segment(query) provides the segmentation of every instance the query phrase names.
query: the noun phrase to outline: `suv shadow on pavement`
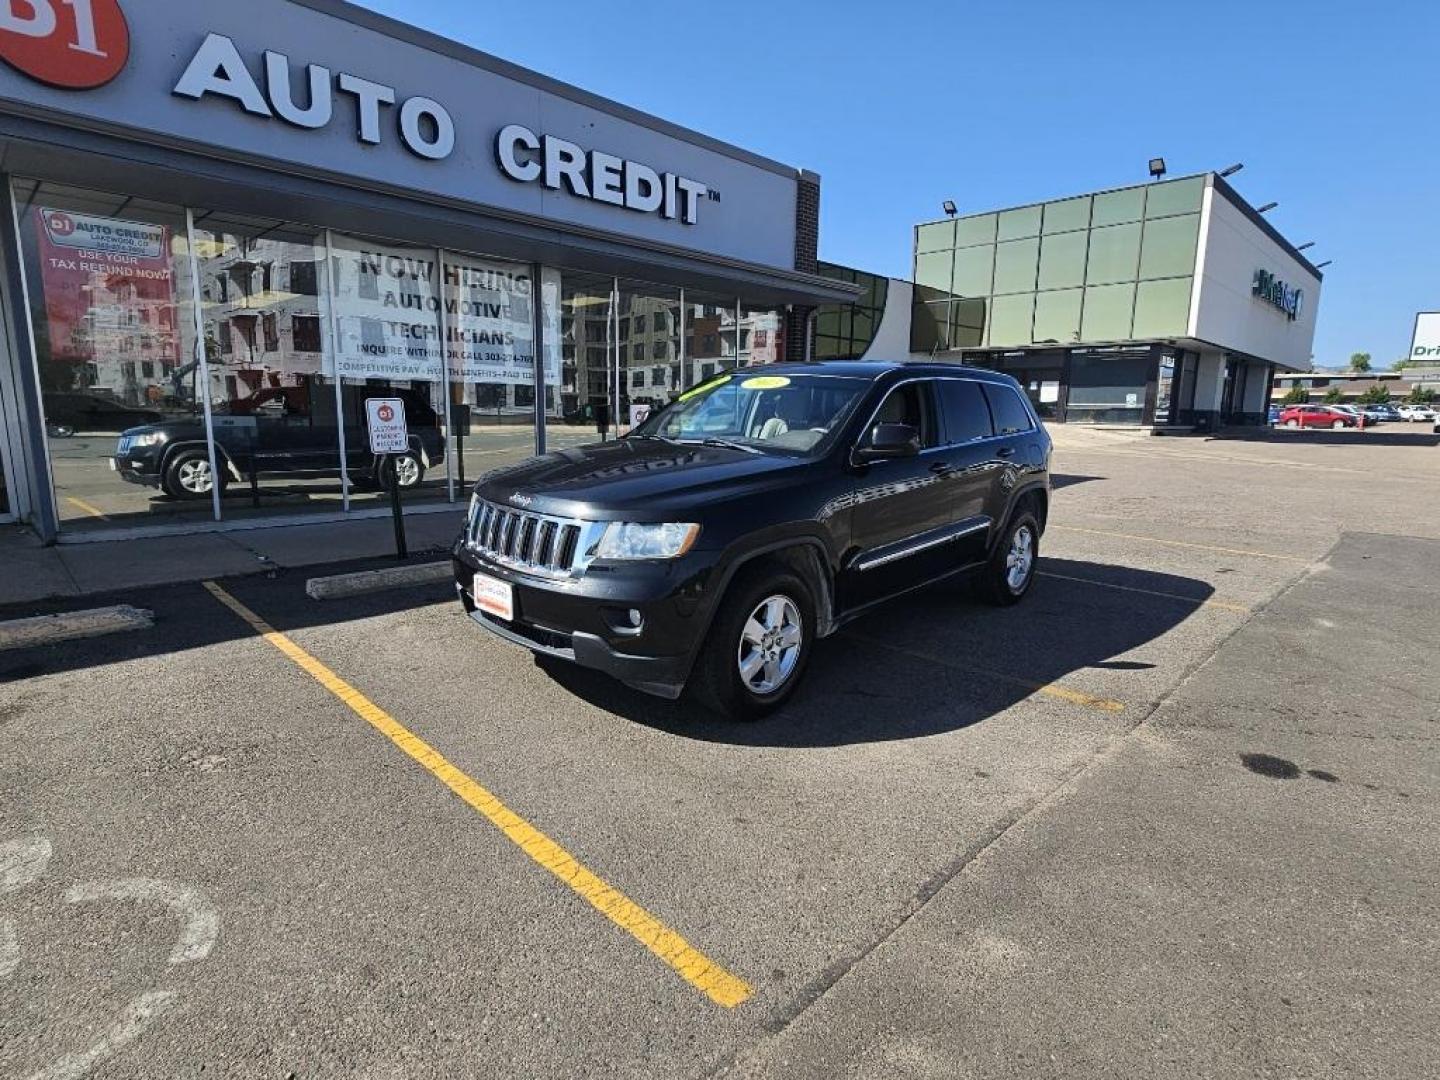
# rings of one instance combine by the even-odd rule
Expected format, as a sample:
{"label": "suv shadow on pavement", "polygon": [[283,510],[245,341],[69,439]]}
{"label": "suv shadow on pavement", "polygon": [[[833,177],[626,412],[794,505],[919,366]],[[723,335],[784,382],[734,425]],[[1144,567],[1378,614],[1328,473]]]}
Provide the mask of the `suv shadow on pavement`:
{"label": "suv shadow on pavement", "polygon": [[1022,605],[998,610],[976,599],[964,582],[942,586],[895,600],[816,646],[808,683],[779,713],[758,722],[725,722],[685,700],[670,702],[638,694],[602,675],[540,656],[535,664],[560,685],[597,708],[671,734],[705,741],[764,747],[824,747],[917,738],[960,729],[988,719],[1051,684],[1060,683],[1087,692],[1086,670],[1103,670],[1111,687],[1116,673],[1140,675],[1154,665],[1143,655],[1128,657],[1190,618],[1215,591],[1205,582],[1174,575],[1074,560],[1042,558],[1037,586]]}

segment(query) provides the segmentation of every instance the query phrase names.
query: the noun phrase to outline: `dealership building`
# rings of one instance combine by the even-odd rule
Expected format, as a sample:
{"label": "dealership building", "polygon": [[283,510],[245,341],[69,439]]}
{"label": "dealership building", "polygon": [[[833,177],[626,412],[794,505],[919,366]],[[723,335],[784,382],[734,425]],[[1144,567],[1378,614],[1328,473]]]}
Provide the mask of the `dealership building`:
{"label": "dealership building", "polygon": [[[398,396],[405,404],[413,451],[406,505],[442,508],[467,498],[466,481],[504,462],[613,432],[718,368],[804,356],[816,306],[856,299],[861,287],[818,272],[819,178],[337,0],[255,0],[236,6],[161,0],[31,1],[0,21],[0,170],[8,206],[0,218],[0,522],[26,522],[48,541],[386,513],[367,440],[367,399]],[[116,445],[119,432],[142,425],[155,431]]]}
{"label": "dealership building", "polygon": [[1264,424],[1274,374],[1309,370],[1322,274],[1218,174],[1209,173],[924,223],[915,227],[910,352],[997,369],[1016,376],[1043,416],[1053,421],[1210,430],[1229,424]]}

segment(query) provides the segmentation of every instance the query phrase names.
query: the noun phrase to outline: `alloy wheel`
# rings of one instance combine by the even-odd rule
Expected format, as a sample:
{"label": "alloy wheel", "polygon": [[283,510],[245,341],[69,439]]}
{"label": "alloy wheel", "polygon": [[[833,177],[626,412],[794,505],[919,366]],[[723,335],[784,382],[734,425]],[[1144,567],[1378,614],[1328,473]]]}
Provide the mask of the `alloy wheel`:
{"label": "alloy wheel", "polygon": [[798,606],[786,595],[772,595],[758,604],[745,622],[737,652],[737,664],[742,683],[753,693],[760,695],[772,695],[787,682],[796,669],[803,645],[802,619]]}
{"label": "alloy wheel", "polygon": [[409,488],[418,483],[420,478],[420,465],[416,459],[408,455],[402,455],[394,460],[394,466],[396,482],[403,488]]}
{"label": "alloy wheel", "polygon": [[1009,551],[1006,556],[1006,583],[1012,593],[1018,594],[1023,590],[1029,579],[1035,558],[1034,534],[1029,525],[1023,525],[1013,533]]}
{"label": "alloy wheel", "polygon": [[212,491],[213,480],[210,464],[207,460],[200,459],[183,462],[178,471],[178,480],[182,488],[188,492],[198,495],[208,494]]}

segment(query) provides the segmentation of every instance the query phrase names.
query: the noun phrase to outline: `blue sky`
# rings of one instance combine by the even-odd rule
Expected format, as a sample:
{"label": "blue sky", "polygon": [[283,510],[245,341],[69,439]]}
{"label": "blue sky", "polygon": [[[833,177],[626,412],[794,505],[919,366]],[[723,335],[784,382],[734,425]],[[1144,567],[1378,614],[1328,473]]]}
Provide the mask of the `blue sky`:
{"label": "blue sky", "polygon": [[1440,8],[1433,0],[1169,3],[1162,1],[923,3],[906,0],[738,0],[702,5],[628,0],[616,5],[563,1],[486,3],[475,0],[363,0],[364,5],[721,139],[822,174],[821,257],[897,276],[909,276],[911,225],[940,216],[941,201],[952,197],[965,213],[1146,180],[1146,159],[1163,154],[1173,176],[1245,162],[1232,182],[1253,204],[1280,201],[1270,220],[1293,242],[1317,241],[1309,256],[1327,260],[1315,350],[1317,365],[1342,365],[1353,351],[1369,351],[1380,366],[1406,354],[1416,310],[1440,310],[1440,84],[1435,80]]}

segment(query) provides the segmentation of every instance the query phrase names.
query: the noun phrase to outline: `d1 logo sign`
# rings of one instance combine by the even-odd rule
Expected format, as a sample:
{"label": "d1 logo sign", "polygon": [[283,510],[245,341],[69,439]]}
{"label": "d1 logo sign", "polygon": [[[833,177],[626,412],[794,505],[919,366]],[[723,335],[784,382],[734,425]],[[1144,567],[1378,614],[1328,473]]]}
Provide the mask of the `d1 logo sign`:
{"label": "d1 logo sign", "polygon": [[108,83],[124,69],[130,54],[130,33],[118,0],[0,0],[0,58],[30,77],[49,85],[66,89],[92,89]]}

